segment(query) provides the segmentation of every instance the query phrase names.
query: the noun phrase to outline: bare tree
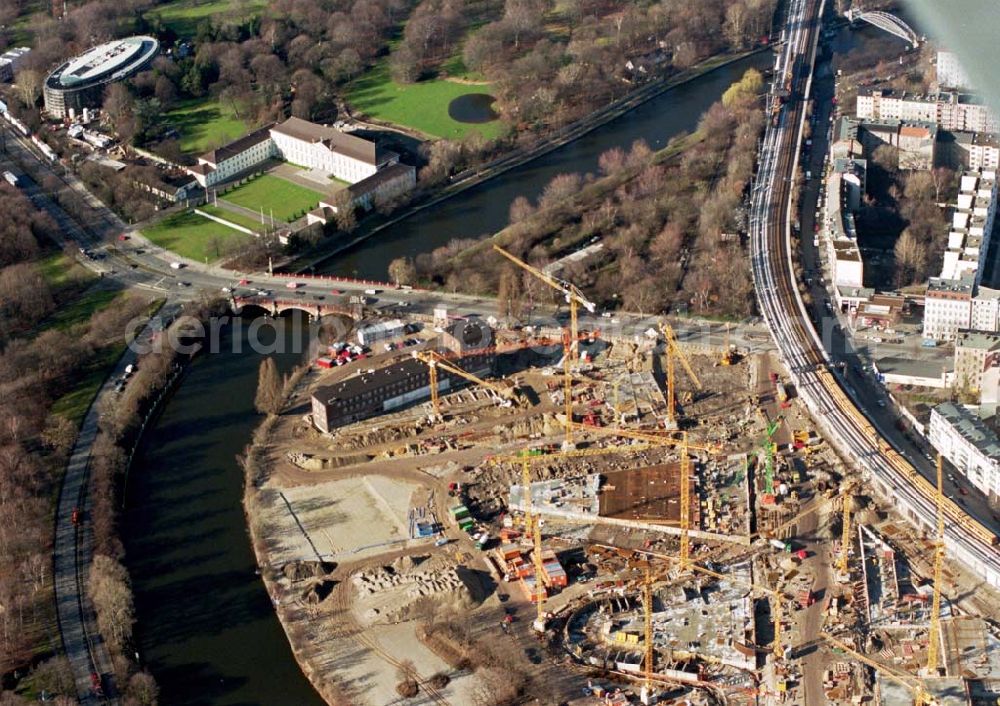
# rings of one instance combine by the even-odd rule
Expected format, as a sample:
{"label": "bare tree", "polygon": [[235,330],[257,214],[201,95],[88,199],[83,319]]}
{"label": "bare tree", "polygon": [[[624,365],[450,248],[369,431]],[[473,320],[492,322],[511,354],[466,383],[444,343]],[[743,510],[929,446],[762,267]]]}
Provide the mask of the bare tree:
{"label": "bare tree", "polygon": [[273,357],[269,356],[261,361],[259,368],[257,389],[255,399],[255,407],[261,414],[279,414],[283,405],[282,390],[282,381]]}
{"label": "bare tree", "polygon": [[135,621],[133,600],[127,570],[116,560],[103,555],[94,555],[89,574],[89,586],[102,636],[115,648],[120,649],[131,639],[133,625]]}

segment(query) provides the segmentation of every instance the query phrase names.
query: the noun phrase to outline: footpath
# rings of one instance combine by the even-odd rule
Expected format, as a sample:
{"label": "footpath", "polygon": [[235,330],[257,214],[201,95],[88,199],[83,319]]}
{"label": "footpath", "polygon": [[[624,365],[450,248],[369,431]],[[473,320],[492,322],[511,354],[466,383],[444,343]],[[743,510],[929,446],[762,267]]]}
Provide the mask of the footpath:
{"label": "footpath", "polygon": [[[80,703],[85,706],[101,703],[119,704],[110,653],[97,628],[94,606],[89,595],[88,574],[94,552],[93,520],[89,513],[89,476],[92,448],[98,432],[100,413],[105,401],[115,394],[113,389],[115,380],[120,379],[127,365],[135,363],[137,356],[130,348],[126,350],[88,408],[63,476],[57,506],[54,546],[54,589],[59,627],[65,654],[70,664]],[[95,673],[105,695],[101,698],[94,687]],[[151,321],[139,335],[144,337],[151,332]],[[72,523],[75,510],[79,520],[77,524]]]}

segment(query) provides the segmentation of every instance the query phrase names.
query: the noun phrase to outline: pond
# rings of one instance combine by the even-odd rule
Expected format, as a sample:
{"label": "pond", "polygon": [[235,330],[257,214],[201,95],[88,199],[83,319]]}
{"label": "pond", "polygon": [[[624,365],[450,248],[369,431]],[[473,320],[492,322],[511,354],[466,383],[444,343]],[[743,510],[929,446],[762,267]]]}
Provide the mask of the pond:
{"label": "pond", "polygon": [[449,103],[448,110],[449,117],[459,122],[478,124],[491,122],[500,117],[492,107],[495,99],[492,95],[483,93],[473,93],[460,96],[454,99]]}

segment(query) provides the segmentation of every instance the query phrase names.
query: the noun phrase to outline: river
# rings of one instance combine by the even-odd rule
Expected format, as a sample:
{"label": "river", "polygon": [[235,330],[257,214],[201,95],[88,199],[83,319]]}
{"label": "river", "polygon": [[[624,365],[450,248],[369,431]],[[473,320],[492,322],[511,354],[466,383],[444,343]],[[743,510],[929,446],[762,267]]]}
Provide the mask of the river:
{"label": "river", "polygon": [[[162,703],[171,705],[248,704],[320,706],[323,702],[301,674],[255,568],[242,511],[242,475],[235,461],[259,420],[252,407],[260,356],[251,352],[235,353],[230,345],[223,345],[224,352],[203,355],[192,364],[183,382],[148,435],[132,470],[124,522],[128,566],[135,586],[140,654],[162,687]],[[772,55],[765,52],[729,65],[668,92],[574,142],[383,231],[364,244],[330,262],[327,272],[384,279],[390,259],[426,252],[456,237],[486,234],[506,226],[509,204],[519,194],[535,199],[548,181],[558,173],[596,171],[599,154],[616,146],[626,148],[640,138],[654,148],[664,147],[675,134],[695,128],[699,117],[748,66],[769,67]],[[287,370],[301,358],[297,354],[278,355],[279,367]],[[293,334],[285,329],[280,334],[289,342]],[[227,332],[223,344],[234,340]],[[245,333],[234,338],[245,342]]]}
{"label": "river", "polygon": [[[170,705],[249,704],[320,706],[324,703],[299,670],[260,578],[255,573],[256,563],[250,547],[242,509],[242,473],[235,460],[261,418],[252,411],[260,355],[249,351],[245,325],[241,333],[223,332],[219,353],[201,355],[190,367],[182,383],[149,433],[131,472],[123,534],[126,538],[127,564],[135,587],[141,657],[161,684],[161,703]],[[293,319],[279,319],[280,334],[291,350],[296,326],[284,325]],[[287,352],[276,357],[280,368],[287,371],[303,356]],[[244,352],[233,352],[232,340],[241,341]],[[274,340],[272,332],[263,331],[261,341]]]}
{"label": "river", "polygon": [[749,67],[769,68],[774,61],[771,52],[762,52],[727,65],[666,92],[580,138],[534,161],[509,171],[429,209],[419,211],[413,216],[378,232],[370,239],[322,264],[318,271],[326,274],[386,280],[389,261],[401,256],[412,257],[446,244],[454,238],[479,236],[496,232],[507,225],[510,204],[519,195],[535,201],[549,181],[559,173],[596,173],[600,154],[617,146],[627,150],[635,140],[645,140],[653,150],[662,148],[677,134],[694,130],[702,113]]}

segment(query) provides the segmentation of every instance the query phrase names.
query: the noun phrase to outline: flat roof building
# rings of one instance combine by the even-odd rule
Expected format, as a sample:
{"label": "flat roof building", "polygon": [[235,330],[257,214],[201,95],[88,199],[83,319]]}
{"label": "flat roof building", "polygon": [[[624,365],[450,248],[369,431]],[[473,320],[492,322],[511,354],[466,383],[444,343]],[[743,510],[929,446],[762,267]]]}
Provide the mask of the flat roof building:
{"label": "flat roof building", "polygon": [[[312,421],[318,429],[325,432],[385,413],[406,407],[430,398],[430,377],[427,364],[413,357],[378,369],[356,375],[328,386],[318,388],[312,395]],[[453,365],[478,377],[488,377],[494,375],[495,353],[492,330],[484,323],[477,321],[457,322],[447,329],[438,341],[435,350]],[[437,376],[439,393],[468,384],[462,377],[439,367]]]}
{"label": "flat roof building", "polygon": [[972,482],[975,486],[992,499],[1000,497],[1000,443],[995,432],[977,415],[962,407],[949,402],[938,405],[932,409],[929,431],[929,439],[934,448]]}
{"label": "flat roof building", "polygon": [[46,78],[43,90],[46,112],[55,117],[62,118],[86,108],[95,108],[101,105],[105,87],[111,83],[126,79],[150,65],[159,52],[159,42],[151,36],[134,36],[101,44],[59,66]]}

